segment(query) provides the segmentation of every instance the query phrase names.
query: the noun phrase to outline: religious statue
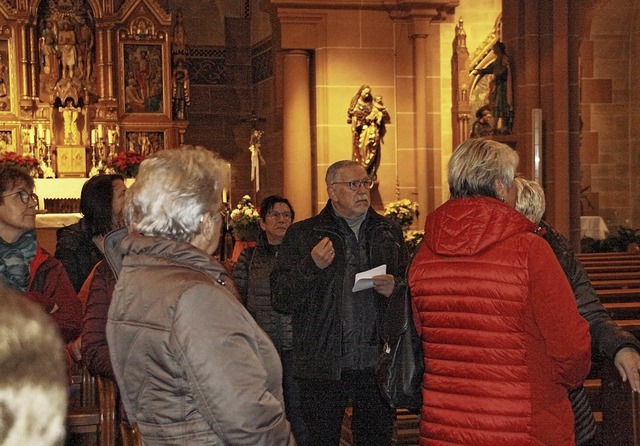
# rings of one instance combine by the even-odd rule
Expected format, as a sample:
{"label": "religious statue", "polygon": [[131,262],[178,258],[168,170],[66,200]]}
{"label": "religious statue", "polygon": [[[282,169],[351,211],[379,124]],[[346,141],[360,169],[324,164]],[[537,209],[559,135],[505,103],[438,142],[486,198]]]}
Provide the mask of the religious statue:
{"label": "religious statue", "polygon": [[77,122],[79,113],[81,112],[81,108],[77,108],[73,106],[73,102],[71,99],[67,99],[63,108],[59,108],[60,113],[62,113],[63,118],[64,136],[63,140],[65,145],[79,145],[80,143],[79,131]]}
{"label": "religious statue", "polygon": [[183,57],[179,57],[176,62],[176,66],[173,72],[172,83],[173,115],[175,119],[182,120],[186,119],[186,106],[190,104],[190,87],[188,71]]}
{"label": "religious statue", "polygon": [[478,138],[488,136],[494,134],[493,121],[493,117],[491,112],[491,108],[487,105],[484,105],[477,110],[475,114],[477,120],[473,123],[470,138]]}
{"label": "religious statue", "polygon": [[74,70],[77,60],[77,49],[76,47],[77,41],[75,32],[71,24],[67,19],[62,22],[62,29],[58,34],[58,49],[60,53],[61,61],[62,78],[73,78],[75,74]]}
{"label": "religious statue", "polygon": [[260,189],[260,165],[267,164],[262,156],[260,148],[261,146],[261,139],[264,132],[253,128],[250,140],[250,145],[249,150],[251,153],[251,180],[255,182],[255,190],[257,193]]}
{"label": "religious statue", "polygon": [[486,67],[473,72],[481,77],[488,74],[493,75],[490,82],[489,99],[489,105],[496,120],[495,132],[506,134],[510,133],[511,127],[511,118],[513,114],[512,105],[512,95],[510,65],[509,57],[507,56],[505,46],[503,42],[499,41],[493,45],[492,50],[495,56],[495,60]]}
{"label": "religious statue", "polygon": [[386,130],[386,124],[390,122],[390,117],[381,96],[373,97],[371,93],[371,88],[367,85],[362,85],[352,99],[349,107],[347,123],[351,124],[353,160],[360,162],[366,170],[370,178],[375,180],[377,176],[377,169],[380,163],[380,150]]}

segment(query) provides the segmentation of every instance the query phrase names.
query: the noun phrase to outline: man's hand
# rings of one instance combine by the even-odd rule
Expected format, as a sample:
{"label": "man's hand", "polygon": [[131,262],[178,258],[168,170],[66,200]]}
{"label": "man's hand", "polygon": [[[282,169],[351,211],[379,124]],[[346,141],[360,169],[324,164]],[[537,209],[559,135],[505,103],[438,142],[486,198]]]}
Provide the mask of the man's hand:
{"label": "man's hand", "polygon": [[317,245],[315,245],[311,252],[312,261],[313,260],[317,267],[324,270],[332,263],[335,258],[335,251],[333,245],[331,241],[328,237],[324,237]]}
{"label": "man's hand", "polygon": [[382,275],[377,275],[372,277],[374,288],[375,291],[382,295],[386,297],[390,297],[393,292],[395,285],[395,279],[393,275],[389,274],[384,274]]}
{"label": "man's hand", "polygon": [[619,350],[614,359],[614,363],[620,374],[623,381],[624,382],[628,381],[633,391],[640,392],[640,354],[635,349],[628,347]]}

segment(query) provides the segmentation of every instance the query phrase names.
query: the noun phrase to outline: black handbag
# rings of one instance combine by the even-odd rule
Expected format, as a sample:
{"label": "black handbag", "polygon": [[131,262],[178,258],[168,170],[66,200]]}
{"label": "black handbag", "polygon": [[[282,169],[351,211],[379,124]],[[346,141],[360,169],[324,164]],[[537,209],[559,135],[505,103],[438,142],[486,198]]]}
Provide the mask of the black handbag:
{"label": "black handbag", "polygon": [[385,320],[382,325],[382,337],[384,344],[380,354],[376,372],[376,376],[381,393],[393,408],[403,408],[415,413],[419,413],[422,403],[422,384],[424,367],[423,354],[420,338],[413,323],[409,289],[408,284],[406,291],[399,296],[392,297],[387,310]]}

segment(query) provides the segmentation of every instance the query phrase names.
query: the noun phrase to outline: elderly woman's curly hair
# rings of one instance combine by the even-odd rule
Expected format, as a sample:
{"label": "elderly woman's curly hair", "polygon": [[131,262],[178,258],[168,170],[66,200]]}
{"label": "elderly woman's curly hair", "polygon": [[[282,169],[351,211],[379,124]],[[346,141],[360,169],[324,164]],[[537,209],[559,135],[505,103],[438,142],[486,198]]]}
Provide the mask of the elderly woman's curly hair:
{"label": "elderly woman's curly hair", "polygon": [[206,213],[217,215],[222,205],[222,191],[225,186],[225,163],[211,152],[201,147],[183,146],[179,148],[157,152],[142,162],[136,180],[127,192],[125,203],[125,220],[130,229],[147,236],[155,236],[188,242],[200,232],[200,226]]}

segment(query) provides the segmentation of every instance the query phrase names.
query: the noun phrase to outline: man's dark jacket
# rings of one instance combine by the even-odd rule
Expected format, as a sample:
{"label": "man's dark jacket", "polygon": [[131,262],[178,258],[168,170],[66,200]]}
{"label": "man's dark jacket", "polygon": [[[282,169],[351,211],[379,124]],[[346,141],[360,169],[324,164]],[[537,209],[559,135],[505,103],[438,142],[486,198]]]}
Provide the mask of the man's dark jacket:
{"label": "man's dark jacket", "polygon": [[[294,373],[296,377],[320,380],[338,380],[341,376],[344,340],[354,334],[348,331],[365,321],[371,321],[374,328],[372,339],[367,340],[369,346],[375,342],[376,353],[382,345],[378,328],[384,316],[389,300],[403,294],[407,285],[404,278],[407,259],[401,228],[370,208],[360,228],[358,244],[364,248],[359,252],[354,252],[349,228],[345,220],[336,216],[330,200],[319,215],[292,225],[288,230],[279,251],[277,265],[271,275],[272,304],[276,310],[292,314],[294,343]],[[389,299],[371,290],[360,291],[376,301],[374,315],[364,312],[343,315],[343,298],[351,293],[355,274],[363,270],[355,270],[359,268],[369,269],[386,263],[387,273],[395,276],[396,282],[393,295]],[[311,257],[311,249],[326,236],[330,238],[336,253],[334,262],[323,270],[317,267]],[[363,253],[366,257],[364,266],[361,258],[354,258]]]}

